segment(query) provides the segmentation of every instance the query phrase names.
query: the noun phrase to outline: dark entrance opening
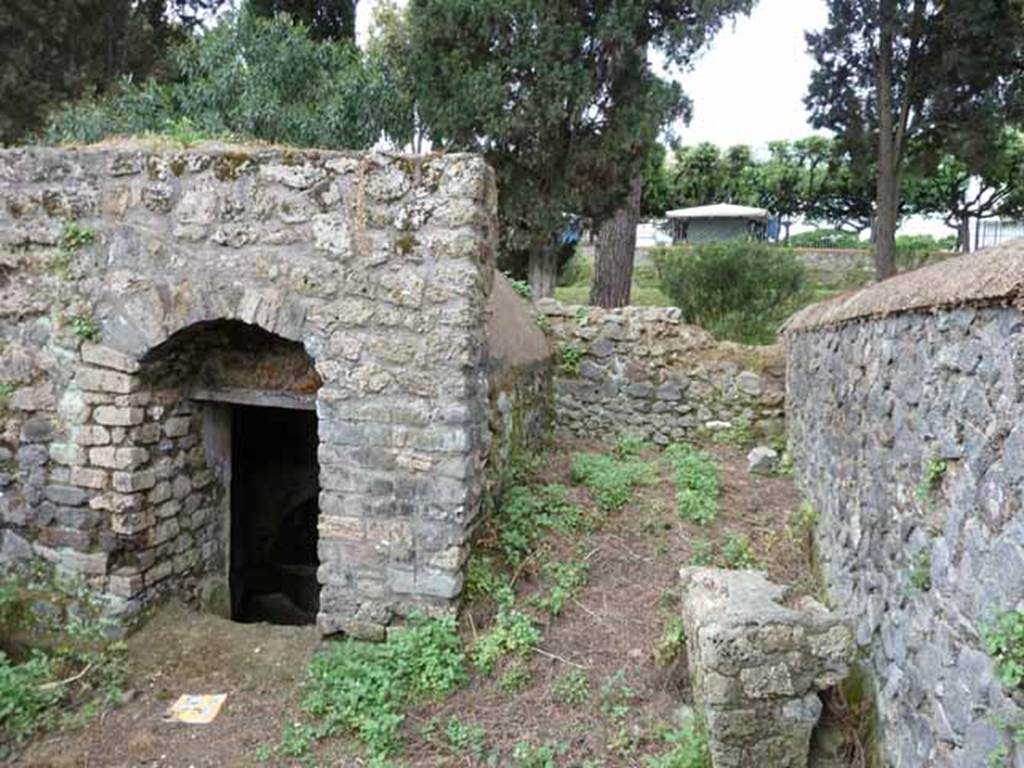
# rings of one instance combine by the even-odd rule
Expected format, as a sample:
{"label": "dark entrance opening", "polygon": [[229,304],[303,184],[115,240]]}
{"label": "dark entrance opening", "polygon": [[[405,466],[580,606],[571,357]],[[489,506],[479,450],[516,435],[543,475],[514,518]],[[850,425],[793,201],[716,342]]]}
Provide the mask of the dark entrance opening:
{"label": "dark entrance opening", "polygon": [[232,618],[237,621],[295,625],[314,623],[319,605],[319,588],[317,580],[317,529],[318,507],[317,418],[315,412],[267,407],[234,406],[232,414],[231,511],[231,562],[230,575]]}

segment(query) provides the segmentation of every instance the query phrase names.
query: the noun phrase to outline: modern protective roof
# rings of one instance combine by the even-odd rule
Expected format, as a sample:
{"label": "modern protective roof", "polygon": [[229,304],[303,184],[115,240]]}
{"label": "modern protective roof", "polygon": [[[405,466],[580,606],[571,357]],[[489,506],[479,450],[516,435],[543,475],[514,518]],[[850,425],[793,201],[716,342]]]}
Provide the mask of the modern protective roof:
{"label": "modern protective roof", "polygon": [[695,219],[718,218],[767,220],[769,214],[766,209],[728,204],[715,204],[713,205],[701,206],[668,211],[665,215],[671,219]]}

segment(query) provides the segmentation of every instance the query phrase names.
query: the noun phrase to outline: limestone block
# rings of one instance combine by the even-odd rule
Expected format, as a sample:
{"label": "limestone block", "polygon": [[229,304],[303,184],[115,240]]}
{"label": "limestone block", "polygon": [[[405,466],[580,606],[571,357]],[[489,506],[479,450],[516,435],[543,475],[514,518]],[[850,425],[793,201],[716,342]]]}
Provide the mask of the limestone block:
{"label": "limestone block", "polygon": [[81,367],[76,372],[76,382],[81,389],[88,391],[118,394],[130,394],[138,388],[139,382],[137,378],[129,374],[99,368]]}
{"label": "limestone block", "polygon": [[807,768],[810,739],[822,708],[816,693],[838,683],[845,677],[852,652],[852,633],[843,620],[807,598],[795,609],[783,605],[787,590],[771,583],[762,572],[721,570],[708,568],[685,568],[680,572],[683,590],[682,619],[687,632],[688,660],[696,701],[704,708],[714,768],[747,768],[755,764],[780,768]]}
{"label": "limestone block", "polygon": [[93,419],[99,424],[104,426],[123,427],[135,426],[141,424],[144,418],[145,412],[143,408],[134,407],[99,406],[93,412]]}

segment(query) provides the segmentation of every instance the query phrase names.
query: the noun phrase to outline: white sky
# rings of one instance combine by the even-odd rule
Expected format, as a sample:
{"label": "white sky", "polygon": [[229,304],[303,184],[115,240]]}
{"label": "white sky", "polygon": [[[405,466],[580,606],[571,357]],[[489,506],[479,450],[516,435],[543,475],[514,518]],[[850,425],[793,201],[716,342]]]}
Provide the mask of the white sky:
{"label": "white sky", "polygon": [[684,73],[679,79],[694,104],[693,119],[689,127],[677,126],[675,130],[685,145],[706,141],[723,146],[746,143],[761,148],[771,140],[800,138],[812,133],[803,100],[814,64],[806,51],[804,32],[823,28],[827,21],[827,11],[824,0],[760,0],[749,17],[742,17],[722,30],[690,72]]}

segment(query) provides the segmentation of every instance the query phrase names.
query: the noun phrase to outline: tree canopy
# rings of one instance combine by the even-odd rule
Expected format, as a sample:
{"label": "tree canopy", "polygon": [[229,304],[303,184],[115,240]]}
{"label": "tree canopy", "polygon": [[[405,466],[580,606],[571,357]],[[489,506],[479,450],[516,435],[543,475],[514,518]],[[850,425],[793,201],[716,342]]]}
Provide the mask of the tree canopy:
{"label": "tree canopy", "polygon": [[923,0],[828,0],[829,20],[827,28],[807,37],[816,65],[806,100],[815,127],[831,129],[859,165],[857,174],[865,177],[873,166],[876,178],[877,252],[879,273],[885,277],[894,270],[895,231],[902,203],[902,181],[911,148],[927,148],[932,154],[945,149],[960,154],[971,148],[982,148],[997,141],[1006,123],[1020,118],[1024,56],[1024,8],[1019,0],[980,0],[942,3]]}
{"label": "tree canopy", "polygon": [[266,19],[244,11],[226,17],[213,28],[175,47],[169,59],[174,75],[168,82],[123,83],[106,97],[72,103],[54,117],[49,133],[52,140],[95,141],[107,135],[181,130],[206,134],[233,134],[296,145],[329,148],[366,148],[386,134],[400,134],[409,130],[396,89],[386,81],[384,68],[371,65],[370,58],[349,42],[315,41],[305,26],[281,15]]}
{"label": "tree canopy", "polygon": [[160,73],[166,50],[186,39],[188,33],[226,1],[223,0],[53,0],[5,0],[0,6],[0,37],[3,41],[0,68],[0,143],[13,143],[42,127],[49,112],[61,103],[75,98],[105,94],[122,76],[140,80]]}
{"label": "tree canopy", "polygon": [[729,0],[669,2],[662,0],[602,0],[585,4],[568,0],[412,0],[408,6],[406,46],[400,53],[406,63],[419,121],[437,147],[482,152],[496,170],[501,190],[504,266],[524,275],[528,253],[536,260],[550,251],[565,214],[577,213],[599,222],[609,217],[627,196],[633,180],[648,161],[660,131],[675,119],[688,115],[689,103],[678,85],[655,75],[646,57],[650,48],[662,50],[670,63],[685,65],[729,15],[748,10],[752,0]]}

